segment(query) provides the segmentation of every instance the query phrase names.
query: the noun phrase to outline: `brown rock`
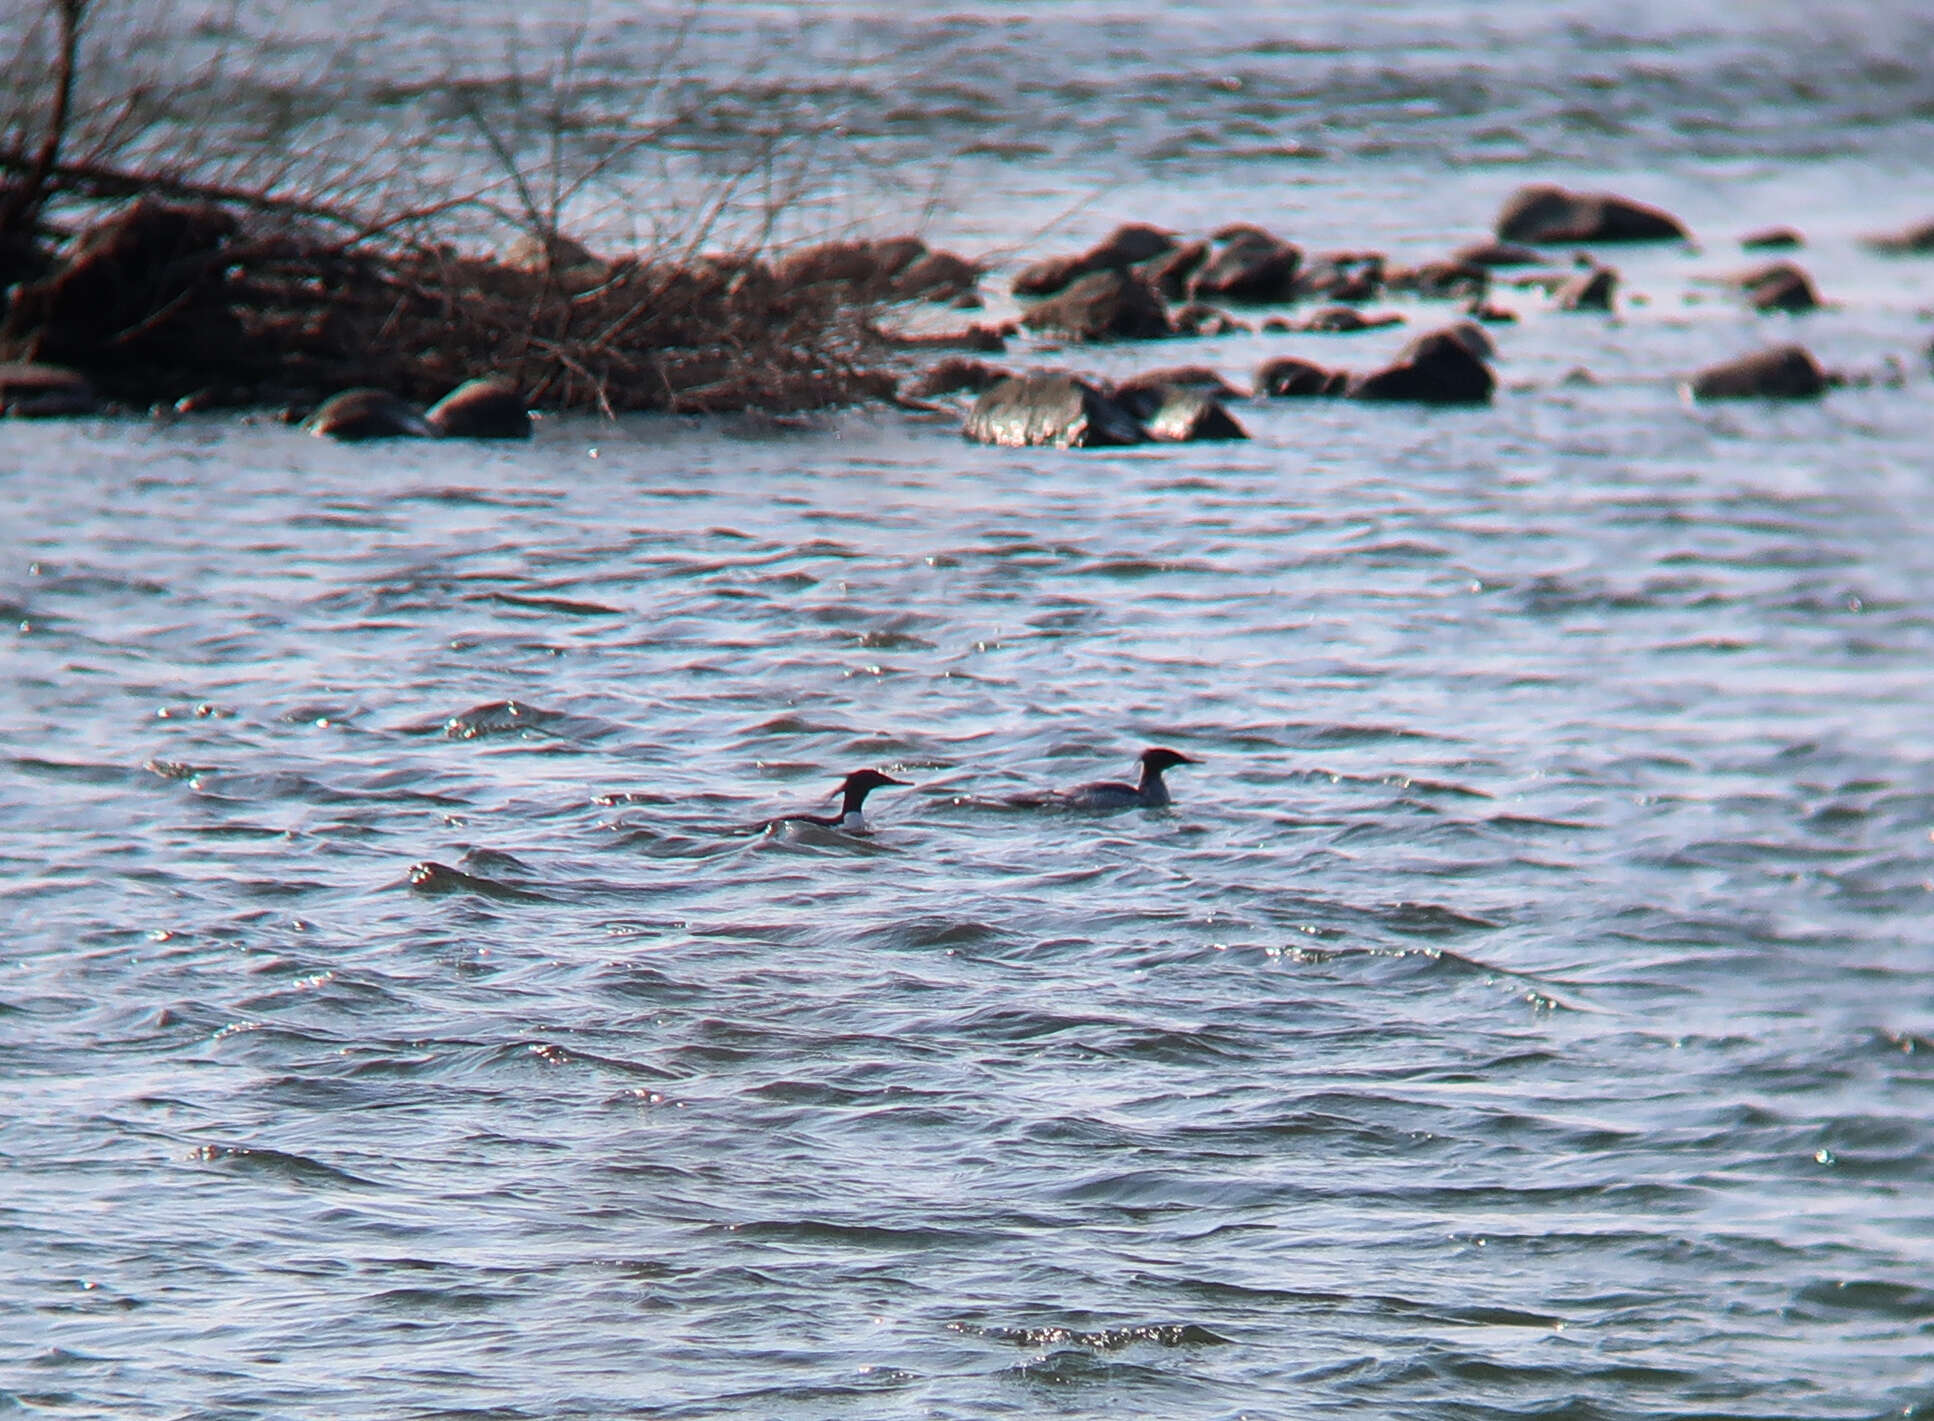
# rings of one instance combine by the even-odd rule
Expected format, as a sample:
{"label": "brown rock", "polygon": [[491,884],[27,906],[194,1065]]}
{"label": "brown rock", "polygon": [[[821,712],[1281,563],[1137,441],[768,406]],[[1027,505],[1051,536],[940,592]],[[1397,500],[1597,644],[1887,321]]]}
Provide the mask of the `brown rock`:
{"label": "brown rock", "polygon": [[1495,386],[1495,378],[1483,358],[1490,348],[1489,338],[1477,326],[1459,322],[1459,326],[1426,333],[1410,343],[1389,367],[1352,379],[1344,393],[1350,398],[1372,401],[1396,401],[1444,404],[1488,403]]}
{"label": "brown rock", "polygon": [[890,281],[891,292],[897,297],[942,302],[953,301],[973,291],[979,279],[980,266],[951,252],[931,251],[924,253],[892,274]]}
{"label": "brown rock", "polygon": [[1350,378],[1346,371],[1333,371],[1296,357],[1279,357],[1263,364],[1256,373],[1256,391],[1258,395],[1276,398],[1342,395]]}
{"label": "brown rock", "polygon": [[1146,392],[1174,388],[1196,389],[1223,400],[1245,398],[1247,393],[1229,383],[1213,368],[1198,365],[1166,368],[1140,374],[1118,384],[1112,393],[1117,402],[1135,412],[1146,397]]}
{"label": "brown rock", "polygon": [[1578,193],[1553,185],[1532,185],[1521,188],[1504,203],[1494,228],[1501,240],[1538,244],[1689,239],[1683,224],[1666,212],[1615,195]]}
{"label": "brown rock", "polygon": [[1545,259],[1543,255],[1526,246],[1486,239],[1474,242],[1459,248],[1452,254],[1451,260],[1458,264],[1489,267],[1532,265],[1542,263]]}
{"label": "brown rock", "polygon": [[1773,311],[1800,312],[1817,309],[1821,304],[1817,291],[1807,274],[1796,265],[1788,262],[1773,262],[1742,273],[1731,279],[1731,283],[1743,292],[1753,309],[1763,312]]}
{"label": "brown rock", "polygon": [[1191,278],[1208,260],[1210,249],[1208,243],[1197,240],[1178,246],[1149,260],[1136,264],[1134,270],[1166,299],[1177,302],[1186,299]]}
{"label": "brown rock", "polygon": [[489,439],[522,439],[531,437],[532,425],[523,395],[513,383],[500,378],[484,378],[467,382],[452,391],[430,409],[424,418],[432,430],[441,437]]}
{"label": "brown rock", "polygon": [[1755,231],[1740,237],[1740,246],[1745,250],[1797,249],[1804,245],[1803,237],[1798,231],[1790,227],[1774,227]]}
{"label": "brown rock", "polygon": [[1368,317],[1349,305],[1321,307],[1299,322],[1285,323],[1284,329],[1309,333],[1354,333],[1403,324],[1404,317],[1395,313],[1382,313]]}
{"label": "brown rock", "polygon": [[1206,337],[1250,333],[1251,327],[1224,311],[1207,303],[1191,302],[1172,313],[1172,326],[1175,334],[1183,336]]}
{"label": "brown rock", "polygon": [[1245,232],[1216,252],[1191,279],[1189,287],[1193,299],[1263,304],[1294,300],[1301,251],[1295,246],[1260,232]]}
{"label": "brown rock", "polygon": [[324,402],[302,426],[311,435],[351,442],[397,437],[430,437],[435,432],[415,406],[386,391],[362,388],[341,393]]}
{"label": "brown rock", "polygon": [[943,359],[903,387],[902,394],[909,398],[926,399],[967,391],[979,393],[1002,381],[1014,378],[1013,372],[972,359],[957,356]]}
{"label": "brown rock", "polygon": [[1563,281],[1552,293],[1555,306],[1562,311],[1611,311],[1619,277],[1613,268],[1593,265],[1577,271]]}
{"label": "brown rock", "polygon": [[1100,341],[1114,339],[1154,339],[1172,334],[1172,327],[1160,298],[1144,283],[1121,269],[1096,271],[1079,279],[1061,293],[1042,302],[1023,317],[1023,324],[1036,332],[1078,341]]}
{"label": "brown rock", "polygon": [[1829,384],[1826,375],[1809,351],[1797,345],[1786,345],[1753,353],[1709,367],[1695,374],[1687,384],[1691,394],[1698,399],[1735,398],[1813,398],[1821,395]]}
{"label": "brown rock", "polygon": [[1385,283],[1390,290],[1411,292],[1424,298],[1461,299],[1481,298],[1488,292],[1490,278],[1488,267],[1447,260],[1424,263],[1415,267],[1391,269],[1385,275]]}
{"label": "brown rock", "polygon": [[1096,246],[1078,256],[1049,258],[1030,265],[1013,280],[1012,289],[1016,296],[1045,296],[1061,291],[1082,277],[1100,271],[1119,271],[1151,260],[1172,249],[1176,244],[1173,234],[1145,224],[1123,224]]}
{"label": "brown rock", "polygon": [[1216,397],[1197,387],[1180,385],[1151,388],[1131,410],[1141,418],[1148,433],[1155,440],[1167,442],[1189,442],[1205,440],[1247,440],[1249,434]]}

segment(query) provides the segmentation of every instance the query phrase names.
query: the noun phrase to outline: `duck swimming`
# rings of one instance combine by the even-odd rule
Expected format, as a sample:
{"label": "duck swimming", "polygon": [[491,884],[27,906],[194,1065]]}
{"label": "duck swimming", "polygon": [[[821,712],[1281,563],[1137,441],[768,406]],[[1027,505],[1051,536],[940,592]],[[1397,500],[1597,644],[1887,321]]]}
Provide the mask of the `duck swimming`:
{"label": "duck swimming", "polygon": [[775,828],[787,824],[806,824],[853,833],[866,832],[863,808],[866,798],[874,789],[891,786],[905,786],[909,783],[894,779],[877,770],[869,768],[850,773],[842,781],[838,791],[844,796],[840,814],[823,816],[801,813],[782,816],[772,821],[770,826]]}
{"label": "duck swimming", "polygon": [[1008,802],[1017,806],[1099,811],[1132,808],[1162,808],[1172,803],[1163,773],[1174,766],[1200,764],[1198,760],[1166,747],[1150,747],[1139,756],[1140,775],[1137,783],[1109,781],[1093,782],[1070,788],[1012,797]]}

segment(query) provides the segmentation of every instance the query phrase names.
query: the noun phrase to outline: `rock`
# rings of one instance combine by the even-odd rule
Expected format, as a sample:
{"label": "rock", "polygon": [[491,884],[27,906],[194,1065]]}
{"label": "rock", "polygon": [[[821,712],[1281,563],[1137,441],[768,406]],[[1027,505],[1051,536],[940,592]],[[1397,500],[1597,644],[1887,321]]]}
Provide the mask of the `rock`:
{"label": "rock", "polygon": [[1545,259],[1543,255],[1526,246],[1486,239],[1467,244],[1452,253],[1451,261],[1464,265],[1490,267],[1533,265],[1542,263]]}
{"label": "rock", "polygon": [[1747,250],[1776,249],[1797,249],[1804,245],[1803,236],[1791,227],[1774,227],[1755,231],[1740,237],[1740,247]]}
{"label": "rock", "polygon": [[1058,335],[1076,341],[1161,338],[1172,334],[1172,327],[1160,298],[1143,282],[1122,270],[1110,269],[1090,273],[1026,313],[1021,323],[1040,334]]}
{"label": "rock", "polygon": [[1149,435],[1155,440],[1167,442],[1186,442],[1204,440],[1242,440],[1250,438],[1248,433],[1215,396],[1198,387],[1189,385],[1154,385],[1137,388],[1131,405],[1125,398],[1122,403],[1141,419]]}
{"label": "rock", "polygon": [[[916,239],[892,239],[883,243],[859,240],[828,241],[792,251],[772,262],[772,278],[784,289],[833,284],[870,288],[886,285],[898,272],[926,253],[926,247]],[[915,245],[911,251],[907,247],[908,240]]]}
{"label": "rock", "polygon": [[1206,242],[1194,241],[1179,246],[1134,266],[1133,270],[1168,301],[1186,300],[1191,277],[1209,260],[1210,248]]}
{"label": "rock", "polygon": [[1013,372],[975,360],[957,356],[944,359],[907,383],[900,392],[907,398],[926,399],[967,391],[978,393],[1013,377]]}
{"label": "rock", "polygon": [[1559,311],[1611,311],[1619,277],[1613,268],[1593,265],[1579,270],[1565,279],[1552,293],[1555,306]]}
{"label": "rock", "polygon": [[1333,371],[1296,357],[1280,357],[1266,362],[1258,369],[1255,379],[1257,395],[1275,398],[1342,395],[1350,378],[1346,371]]}
{"label": "rock", "polygon": [[1246,398],[1246,393],[1229,383],[1215,370],[1206,366],[1184,366],[1160,369],[1135,376],[1116,385],[1110,394],[1114,400],[1139,418],[1146,418],[1144,406],[1165,390],[1177,388],[1198,390],[1215,398],[1225,400]]}
{"label": "rock", "polygon": [[69,417],[93,413],[99,408],[98,399],[90,382],[80,373],[60,367],[34,363],[0,363],[0,414],[24,418]]}
{"label": "rock", "polygon": [[1324,254],[1306,265],[1298,274],[1294,293],[1297,299],[1321,299],[1336,302],[1360,303],[1375,299],[1384,287],[1386,260],[1380,252],[1335,252]]}
{"label": "rock", "polygon": [[441,437],[492,439],[523,439],[531,437],[532,425],[523,395],[514,384],[500,378],[485,378],[468,381],[448,394],[428,411],[425,420],[432,430]]}
{"label": "rock", "polygon": [[928,251],[892,274],[890,282],[891,294],[904,299],[921,299],[937,302],[955,301],[973,292],[981,274],[979,265],[950,252]]}
{"label": "rock", "polygon": [[1404,324],[1404,317],[1395,313],[1383,313],[1373,316],[1366,316],[1351,306],[1327,306],[1312,312],[1300,322],[1286,323],[1283,329],[1308,333],[1354,333]]}
{"label": "rock", "polygon": [[1934,218],[1892,233],[1876,235],[1864,239],[1863,244],[1876,252],[1891,255],[1913,255],[1934,253]]}
{"label": "rock", "polygon": [[1517,322],[1518,317],[1515,311],[1478,298],[1465,307],[1466,314],[1476,321],[1491,324],[1509,324]]}
{"label": "rock", "polygon": [[1690,239],[1682,223],[1665,212],[1615,195],[1575,193],[1554,185],[1523,186],[1506,201],[1495,223],[1496,236],[1505,241],[1541,244]]}
{"label": "rock", "polygon": [[1203,302],[1190,302],[1173,313],[1171,322],[1174,333],[1181,336],[1214,337],[1231,334],[1248,334],[1252,328],[1216,307]]}
{"label": "rock", "polygon": [[963,428],[968,439],[1010,447],[1045,445],[1062,448],[1123,446],[1146,442],[1149,436],[1140,423],[1095,387],[1065,374],[1042,372],[1012,377],[982,392]]}
{"label": "rock", "polygon": [[1456,299],[1480,299],[1489,291],[1489,268],[1478,265],[1447,260],[1424,263],[1415,267],[1391,269],[1384,274],[1385,285],[1393,291],[1408,291],[1425,298]]}
{"label": "rock", "polygon": [[1741,290],[1754,310],[1764,312],[1772,311],[1801,312],[1817,309],[1821,304],[1816,288],[1803,270],[1791,262],[1773,262],[1744,272],[1732,278],[1730,283]]}
{"label": "rock", "polygon": [[1489,338],[1476,326],[1468,322],[1422,335],[1408,345],[1394,363],[1381,370],[1352,379],[1344,393],[1350,398],[1372,401],[1400,401],[1439,404],[1487,403],[1495,387],[1495,378],[1484,359],[1490,350]]}
{"label": "rock", "polygon": [[1190,296],[1198,300],[1220,300],[1256,304],[1280,303],[1294,299],[1296,291],[1295,280],[1301,260],[1300,248],[1259,231],[1244,232],[1223,246],[1196,273],[1189,283]]}
{"label": "rock", "polygon": [[1689,392],[1696,399],[1736,398],[1812,398],[1820,396],[1829,384],[1825,373],[1808,350],[1796,345],[1786,345],[1753,353],[1700,370],[1688,383]]}
{"label": "rock", "polygon": [[386,391],[360,388],[343,392],[327,400],[302,425],[310,435],[346,441],[357,441],[396,437],[431,437],[435,432],[416,407]]}
{"label": "rock", "polygon": [[1118,271],[1152,260],[1176,246],[1174,234],[1143,224],[1126,224],[1119,227],[1100,243],[1079,256],[1049,258],[1031,265],[1016,276],[1011,288],[1016,296],[1045,296],[1063,290],[1082,277],[1099,271]]}

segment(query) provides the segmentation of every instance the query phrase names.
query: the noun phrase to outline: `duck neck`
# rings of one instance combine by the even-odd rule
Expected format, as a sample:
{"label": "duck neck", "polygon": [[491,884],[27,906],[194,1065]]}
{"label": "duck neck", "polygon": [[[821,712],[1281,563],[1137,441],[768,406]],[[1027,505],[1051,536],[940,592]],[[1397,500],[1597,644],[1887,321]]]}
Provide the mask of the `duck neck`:
{"label": "duck neck", "polygon": [[1166,805],[1169,801],[1162,769],[1144,761],[1137,790],[1144,805],[1158,806]]}

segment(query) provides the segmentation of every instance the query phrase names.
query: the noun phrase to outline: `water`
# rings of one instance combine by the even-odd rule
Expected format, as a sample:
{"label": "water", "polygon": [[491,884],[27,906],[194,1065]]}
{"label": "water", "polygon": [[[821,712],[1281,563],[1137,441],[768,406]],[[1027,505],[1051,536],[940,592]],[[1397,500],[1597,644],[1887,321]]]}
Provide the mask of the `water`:
{"label": "water", "polygon": [[[1321,8],[1253,35],[1235,11],[985,7],[966,21],[846,6],[835,15],[932,68],[936,33],[978,52],[1002,105],[893,139],[979,174],[941,230],[1038,255],[1132,218],[1261,218],[1319,246],[1370,238],[1423,256],[1472,234],[1519,179],[1627,173],[1699,230],[1705,249],[1613,256],[1645,303],[1616,319],[1549,315],[1519,292],[1490,410],[1242,405],[1252,443],[1080,455],[967,447],[949,420],[875,411],[803,421],[548,421],[531,447],[329,446],[265,422],[105,420],[1,429],[0,1050],[1,1409],[22,1414],[226,1417],[1882,1417],[1934,1405],[1933,763],[1925,751],[1934,594],[1924,347],[1934,268],[1861,255],[1852,236],[1921,214],[1897,181],[1928,132],[1927,81],[1896,61],[1925,18],[1907,6],[1807,34],[1779,7],[1588,20],[1580,9]],[[1436,97],[1400,122],[1345,85],[1333,128],[1402,135],[1273,158],[1218,127],[1214,96],[1159,77],[1212,70],[1315,89],[1353,73]],[[1859,374],[1907,373],[1800,408],[1689,408],[1664,376],[1781,337]],[[1740,264],[1730,239],[1755,220],[1797,221],[1833,310],[1797,320],[1748,318],[1698,280]],[[1094,819],[1015,812],[1001,795],[1127,771],[1144,743],[1186,749],[1173,810]],[[1201,359],[1236,376],[1286,350],[1367,369],[1407,334],[1246,338],[1078,354],[1103,373]],[[756,829],[870,763],[917,784],[875,796],[870,839]],[[1588,49],[1620,84],[1658,70],[1610,131],[1550,111]],[[1026,39],[1098,24],[1101,58],[1032,62]],[[720,7],[713,41],[785,27],[784,7]],[[1038,151],[959,152],[1002,126],[1039,133]],[[1165,112],[1200,135],[1185,157],[1150,155]],[[1066,128],[1122,135],[1094,167],[1077,161]],[[1109,194],[1035,241],[1042,213],[1074,207],[1100,175]],[[397,45],[396,74],[432,66],[425,46]],[[1807,71],[1815,96],[1778,99],[1779,76]]]}

